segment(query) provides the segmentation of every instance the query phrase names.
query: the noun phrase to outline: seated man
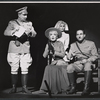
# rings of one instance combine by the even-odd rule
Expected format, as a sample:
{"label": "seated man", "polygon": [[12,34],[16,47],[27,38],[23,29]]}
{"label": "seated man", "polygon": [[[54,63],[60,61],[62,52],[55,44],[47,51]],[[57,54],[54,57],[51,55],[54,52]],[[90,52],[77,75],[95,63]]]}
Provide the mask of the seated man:
{"label": "seated man", "polygon": [[75,62],[68,65],[67,70],[68,75],[69,79],[69,80],[71,87],[70,91],[67,93],[72,94],[76,92],[76,87],[74,71],[79,72],[80,72],[84,71],[85,77],[85,82],[84,89],[81,95],[83,96],[85,95],[89,95],[90,93],[90,86],[92,75],[92,66],[94,62],[98,59],[98,55],[96,46],[95,46],[94,42],[90,41],[85,39],[86,35],[83,30],[77,30],[76,33],[76,37],[77,41],[74,43],[72,43],[70,48],[68,57],[70,60],[73,56],[75,58]]}

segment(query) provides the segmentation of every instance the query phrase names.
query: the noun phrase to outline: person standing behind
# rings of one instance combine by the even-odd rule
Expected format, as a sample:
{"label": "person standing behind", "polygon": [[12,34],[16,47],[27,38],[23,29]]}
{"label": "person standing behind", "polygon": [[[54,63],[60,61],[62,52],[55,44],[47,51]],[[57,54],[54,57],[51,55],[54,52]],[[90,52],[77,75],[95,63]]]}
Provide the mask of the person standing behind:
{"label": "person standing behind", "polygon": [[59,29],[62,33],[62,36],[61,37],[57,39],[57,41],[61,41],[64,45],[64,49],[66,52],[66,54],[64,58],[63,58],[67,63],[68,61],[68,60],[66,56],[68,53],[67,52],[68,46],[69,48],[69,44],[70,38],[69,40],[70,37],[68,33],[65,33],[69,31],[69,30],[68,26],[66,22],[60,20],[60,21],[57,22],[55,26],[55,28]]}
{"label": "person standing behind", "polygon": [[8,62],[11,67],[11,73],[12,87],[11,91],[8,93],[16,93],[16,87],[18,76],[18,70],[20,66],[21,68],[21,74],[22,90],[23,93],[30,93],[30,91],[28,91],[27,87],[28,73],[28,69],[29,67],[32,63],[32,58],[30,54],[30,48],[29,37],[35,37],[37,33],[35,31],[32,25],[32,22],[30,21],[26,21],[28,12],[27,11],[27,7],[23,7],[21,8],[16,10],[16,11],[18,14],[18,18],[10,21],[5,31],[4,30],[4,35],[7,36],[12,36],[12,40],[10,41],[9,46],[8,52],[7,59]]}

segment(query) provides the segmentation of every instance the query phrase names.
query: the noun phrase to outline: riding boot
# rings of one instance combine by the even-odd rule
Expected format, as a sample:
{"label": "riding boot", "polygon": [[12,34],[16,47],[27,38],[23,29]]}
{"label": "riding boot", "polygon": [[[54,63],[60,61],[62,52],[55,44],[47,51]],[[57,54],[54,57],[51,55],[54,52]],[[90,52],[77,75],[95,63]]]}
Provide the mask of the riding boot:
{"label": "riding boot", "polygon": [[90,86],[92,75],[92,71],[85,71],[85,80],[84,89],[81,95],[84,96],[86,96],[90,94]]}
{"label": "riding boot", "polygon": [[22,93],[30,93],[28,94],[32,93],[27,89],[27,85],[28,75],[26,74],[22,74],[21,78],[22,82]]}
{"label": "riding boot", "polygon": [[9,93],[16,93],[16,87],[18,76],[17,74],[11,74],[12,87],[12,88]]}
{"label": "riding boot", "polygon": [[70,92],[69,90],[68,94],[72,94],[76,93],[76,84],[75,80],[76,82],[74,72],[72,73],[68,73],[68,76],[71,87]]}

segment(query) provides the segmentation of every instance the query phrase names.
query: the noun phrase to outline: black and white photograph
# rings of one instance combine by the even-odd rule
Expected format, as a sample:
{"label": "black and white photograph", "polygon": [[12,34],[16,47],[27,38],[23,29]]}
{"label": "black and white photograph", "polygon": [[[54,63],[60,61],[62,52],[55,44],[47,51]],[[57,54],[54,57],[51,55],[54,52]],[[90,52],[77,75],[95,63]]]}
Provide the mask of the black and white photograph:
{"label": "black and white photograph", "polygon": [[72,98],[96,98],[96,99],[100,98],[100,2],[60,2],[62,1],[56,2],[35,2],[37,1],[29,2],[28,1],[22,2],[13,2],[0,2],[0,98],[6,99],[11,98],[21,98],[25,99],[36,98],[42,99],[45,98],[53,98],[59,99],[67,98],[65,99]]}

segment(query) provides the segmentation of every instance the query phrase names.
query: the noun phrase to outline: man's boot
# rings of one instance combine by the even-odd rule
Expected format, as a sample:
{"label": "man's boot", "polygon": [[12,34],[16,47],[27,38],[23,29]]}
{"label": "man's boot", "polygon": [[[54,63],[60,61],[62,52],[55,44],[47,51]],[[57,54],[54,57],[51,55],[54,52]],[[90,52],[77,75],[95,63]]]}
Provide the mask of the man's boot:
{"label": "man's boot", "polygon": [[18,76],[17,74],[11,74],[12,87],[11,91],[8,93],[16,93],[16,87]]}
{"label": "man's boot", "polygon": [[28,75],[26,74],[22,74],[21,78],[22,84],[22,93],[30,93],[28,94],[32,93],[27,89],[27,85]]}
{"label": "man's boot", "polygon": [[75,80],[76,82],[75,77],[74,71],[73,73],[68,73],[68,76],[71,87],[70,92],[69,90],[68,94],[72,94],[76,93],[76,84]]}
{"label": "man's boot", "polygon": [[84,89],[81,95],[84,96],[86,96],[90,94],[90,86],[92,75],[92,71],[85,71],[85,82],[84,86],[85,84]]}

